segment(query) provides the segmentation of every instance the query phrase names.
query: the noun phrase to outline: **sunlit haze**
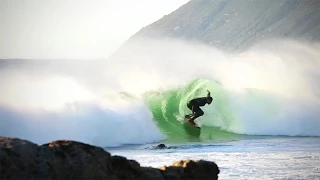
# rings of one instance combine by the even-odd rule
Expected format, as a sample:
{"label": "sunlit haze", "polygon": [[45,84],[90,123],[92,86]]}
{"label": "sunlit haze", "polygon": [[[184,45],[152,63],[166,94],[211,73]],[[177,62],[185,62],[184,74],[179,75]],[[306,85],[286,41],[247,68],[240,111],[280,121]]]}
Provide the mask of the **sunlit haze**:
{"label": "sunlit haze", "polygon": [[141,29],[175,10],[189,1],[187,0],[137,0],[133,1],[129,0],[93,0],[95,1],[84,0],[0,0],[0,58],[56,59],[54,58],[75,59],[80,59],[105,58],[113,52],[132,35]]}
{"label": "sunlit haze", "polygon": [[[320,163],[320,65],[319,13],[320,1],[214,0],[194,0],[182,7],[189,0],[4,0],[0,0],[0,150],[3,144],[10,149],[5,152],[4,161],[0,157],[0,166],[8,166],[10,171],[19,162],[20,145],[16,139],[12,141],[3,140],[2,136],[28,140],[41,146],[35,149],[33,143],[25,146],[35,158],[47,157],[49,151],[43,151],[49,142],[60,140],[72,140],[120,152],[130,152],[147,166],[160,164],[152,162],[165,157],[173,157],[171,151],[177,151],[175,158],[187,158],[212,157],[222,167],[222,179],[238,178],[308,179],[318,177],[320,169],[313,166]],[[207,96],[209,91],[213,102],[199,107],[205,113],[194,121],[200,129],[188,125],[186,116],[193,113],[188,106],[193,99]],[[153,150],[157,143],[165,143],[170,149]],[[47,170],[46,163],[38,162],[35,167]],[[67,151],[60,151],[69,159],[74,156]],[[34,172],[29,167],[17,174],[22,176],[23,172]],[[258,158],[274,156],[278,155],[271,161]],[[55,170],[59,170],[58,163],[53,162]],[[298,176],[299,172],[309,174],[304,176]],[[39,150],[43,156],[35,156]],[[78,160],[82,155],[73,157]],[[310,163],[307,168],[302,165]],[[48,161],[48,168],[52,163]]]}

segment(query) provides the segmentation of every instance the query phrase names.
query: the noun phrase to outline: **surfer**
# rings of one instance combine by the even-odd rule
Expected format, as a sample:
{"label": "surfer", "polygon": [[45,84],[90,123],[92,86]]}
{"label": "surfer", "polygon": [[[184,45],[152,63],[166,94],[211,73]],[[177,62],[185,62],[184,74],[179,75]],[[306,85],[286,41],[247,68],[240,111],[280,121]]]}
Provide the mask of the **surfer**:
{"label": "surfer", "polygon": [[207,90],[208,92],[207,96],[205,97],[196,98],[191,100],[187,103],[187,107],[192,111],[192,114],[186,115],[185,118],[188,118],[190,123],[195,124],[194,121],[197,118],[203,115],[204,115],[204,113],[201,109],[200,106],[205,106],[207,104],[211,104],[211,103],[213,99],[210,95],[210,91]]}

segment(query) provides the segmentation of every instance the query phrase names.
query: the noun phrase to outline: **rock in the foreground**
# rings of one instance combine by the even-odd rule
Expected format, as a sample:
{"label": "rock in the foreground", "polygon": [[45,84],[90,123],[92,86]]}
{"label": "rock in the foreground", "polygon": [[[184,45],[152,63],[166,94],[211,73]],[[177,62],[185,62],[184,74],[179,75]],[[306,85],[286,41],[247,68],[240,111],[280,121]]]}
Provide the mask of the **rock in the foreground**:
{"label": "rock in the foreground", "polygon": [[159,169],[148,167],[140,167],[139,163],[133,160],[129,160],[120,156],[112,156],[107,152],[101,148],[78,142],[72,141],[56,141],[40,146],[28,141],[12,138],[0,137],[0,180],[9,179],[111,179],[198,179],[218,179],[219,169],[214,162],[204,161],[197,161],[187,160],[176,162],[171,166],[168,167],[164,166]]}

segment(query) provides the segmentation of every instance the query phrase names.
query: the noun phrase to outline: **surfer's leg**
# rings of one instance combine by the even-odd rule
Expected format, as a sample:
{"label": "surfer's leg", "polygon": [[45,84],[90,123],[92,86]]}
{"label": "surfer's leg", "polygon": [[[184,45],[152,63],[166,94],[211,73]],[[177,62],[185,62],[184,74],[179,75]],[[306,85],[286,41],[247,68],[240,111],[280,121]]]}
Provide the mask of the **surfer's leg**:
{"label": "surfer's leg", "polygon": [[191,114],[185,115],[185,118],[189,118],[193,115],[193,106],[192,105],[188,103],[187,105],[188,109],[190,109],[192,112]]}
{"label": "surfer's leg", "polygon": [[198,107],[193,107],[193,111],[194,111],[193,115],[190,119],[191,122],[194,123],[194,120],[199,117],[205,114],[204,113],[200,108],[201,107],[196,106]]}

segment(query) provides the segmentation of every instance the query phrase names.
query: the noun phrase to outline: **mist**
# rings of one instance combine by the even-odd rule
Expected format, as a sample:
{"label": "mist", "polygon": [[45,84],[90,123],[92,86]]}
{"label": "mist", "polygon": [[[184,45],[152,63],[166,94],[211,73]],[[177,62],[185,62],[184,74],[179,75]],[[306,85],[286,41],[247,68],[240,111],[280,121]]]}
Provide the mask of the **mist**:
{"label": "mist", "polygon": [[[254,88],[290,96],[310,96],[314,97],[317,94],[319,86],[319,67],[320,47],[318,43],[300,42],[288,39],[277,39],[260,42],[242,53],[230,52],[225,52],[222,50],[202,44],[189,43],[179,40],[148,40],[142,39],[137,42],[133,42],[121,49],[121,53],[116,57],[115,67],[121,69],[119,73],[126,74],[132,71],[137,71],[140,73],[146,73],[147,76],[135,78],[148,86],[151,74],[158,83],[158,88],[184,83],[199,77],[206,77],[211,78],[222,83],[225,88],[233,89]],[[130,81],[134,78],[135,75],[130,75]],[[151,90],[147,87],[142,87],[146,90]],[[135,81],[131,81],[133,85]]]}
{"label": "mist", "polygon": [[[103,146],[116,146],[131,142],[138,143],[155,142],[165,138],[153,122],[151,114],[143,99],[143,93],[155,90],[166,90],[184,85],[194,79],[205,77],[217,81],[230,92],[239,93],[246,89],[256,89],[279,96],[285,99],[292,99],[296,102],[319,104],[320,70],[320,47],[318,43],[300,42],[288,39],[277,39],[260,42],[242,53],[229,52],[199,43],[192,43],[174,39],[152,39],[142,38],[137,41],[132,41],[127,45],[123,47],[113,56],[108,59],[89,61],[63,60],[47,60],[43,61],[31,60],[24,60],[23,63],[16,64],[9,62],[2,64],[0,70],[0,112],[1,118],[0,135],[24,138],[40,143],[58,139],[72,139]],[[312,111],[317,111],[318,106],[312,106]],[[127,97],[122,94],[127,93],[133,96]],[[312,119],[318,119],[317,115]]]}

